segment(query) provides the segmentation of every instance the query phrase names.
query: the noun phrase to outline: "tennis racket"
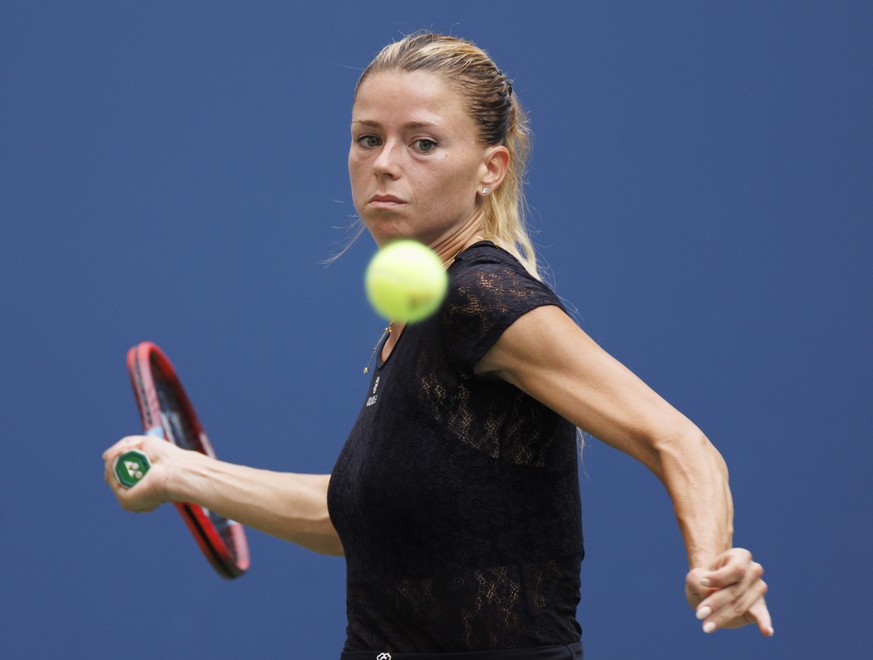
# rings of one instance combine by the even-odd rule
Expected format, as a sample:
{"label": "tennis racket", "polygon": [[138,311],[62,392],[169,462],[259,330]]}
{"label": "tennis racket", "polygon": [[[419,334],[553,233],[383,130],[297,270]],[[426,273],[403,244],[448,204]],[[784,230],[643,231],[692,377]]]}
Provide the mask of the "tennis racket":
{"label": "tennis racket", "polygon": [[[127,355],[127,365],[140,415],[144,432],[164,439],[184,449],[198,451],[209,456],[215,457],[214,450],[170,361],[160,348],[151,342],[143,342],[131,348]],[[243,526],[216,514],[201,506],[189,503],[174,503],[204,555],[221,576],[229,579],[244,575],[250,564],[248,546]],[[115,465],[116,475],[124,486],[132,487],[144,476],[151,465],[145,453],[133,451],[121,455]]]}

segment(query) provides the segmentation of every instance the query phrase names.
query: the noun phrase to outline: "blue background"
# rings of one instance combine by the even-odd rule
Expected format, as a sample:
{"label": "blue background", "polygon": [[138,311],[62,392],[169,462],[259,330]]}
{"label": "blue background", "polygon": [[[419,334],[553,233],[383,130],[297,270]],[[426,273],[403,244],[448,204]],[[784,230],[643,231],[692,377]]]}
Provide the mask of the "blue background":
{"label": "blue background", "polygon": [[170,506],[142,517],[123,513],[102,481],[101,451],[139,426],[124,364],[126,349],[145,338],[161,345],[174,361],[222,458],[261,467],[308,472],[329,472],[366,391],[364,365],[383,325],[363,299],[362,271],[375,246],[366,236],[330,268],[321,263],[345,244],[354,216],[345,169],[352,89],[360,71],[383,44],[422,27],[457,34],[483,45],[512,78],[537,136],[528,187],[536,241],[559,294],[574,304],[582,327],[701,426],[729,460],[736,505],[736,544],[750,547],[766,566],[776,637],[766,641],[750,628],[705,636],[683,600],[685,557],[668,500],[658,482],[639,465],[592,439],[585,450],[582,483],[587,548],[580,615],[590,658],[845,658],[865,656],[873,644],[871,493],[871,220],[873,204],[873,4],[863,1],[382,2],[3,2],[0,6],[0,294],[2,298],[0,405],[0,628],[6,657],[336,658],[344,638],[343,565],[250,530],[253,569],[237,582],[215,576]]}

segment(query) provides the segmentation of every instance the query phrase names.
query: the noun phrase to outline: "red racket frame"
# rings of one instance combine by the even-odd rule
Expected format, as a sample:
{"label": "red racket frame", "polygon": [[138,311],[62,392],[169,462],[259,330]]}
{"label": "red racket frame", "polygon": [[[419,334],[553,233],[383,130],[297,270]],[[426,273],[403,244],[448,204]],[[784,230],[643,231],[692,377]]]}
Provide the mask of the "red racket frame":
{"label": "red racket frame", "polygon": [[[127,356],[127,364],[144,431],[151,434],[160,429],[162,437],[170,442],[173,435],[162,420],[160,404],[155,381],[155,374],[173,389],[189,427],[195,431],[197,437],[191,439],[196,450],[215,458],[215,452],[178,377],[172,364],[163,351],[155,343],[143,342],[129,349]],[[249,552],[244,527],[236,522],[228,521],[230,544],[226,544],[210,517],[209,511],[200,505],[189,503],[174,503],[204,555],[222,577],[230,579],[241,576],[248,570],[250,563]]]}

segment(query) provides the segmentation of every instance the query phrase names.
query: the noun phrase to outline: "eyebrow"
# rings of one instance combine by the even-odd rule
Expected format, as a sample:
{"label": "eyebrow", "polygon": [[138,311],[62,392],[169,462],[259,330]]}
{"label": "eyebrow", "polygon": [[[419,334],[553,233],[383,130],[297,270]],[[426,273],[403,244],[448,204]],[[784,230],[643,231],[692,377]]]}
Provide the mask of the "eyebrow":
{"label": "eyebrow", "polygon": [[[402,124],[401,128],[409,130],[414,130],[426,128],[432,128],[437,126],[437,124],[433,122],[407,122]],[[375,128],[381,128],[382,124],[374,120],[355,120],[352,124]]]}

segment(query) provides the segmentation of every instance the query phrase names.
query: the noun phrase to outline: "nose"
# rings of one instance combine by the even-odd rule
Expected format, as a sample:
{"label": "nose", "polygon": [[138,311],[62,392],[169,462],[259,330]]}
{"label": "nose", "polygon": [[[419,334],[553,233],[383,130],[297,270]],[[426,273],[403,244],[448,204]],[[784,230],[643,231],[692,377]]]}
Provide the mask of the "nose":
{"label": "nose", "polygon": [[400,174],[400,160],[402,156],[402,144],[394,140],[387,140],[383,145],[373,161],[373,169],[374,173],[377,177],[388,176],[395,179]]}

